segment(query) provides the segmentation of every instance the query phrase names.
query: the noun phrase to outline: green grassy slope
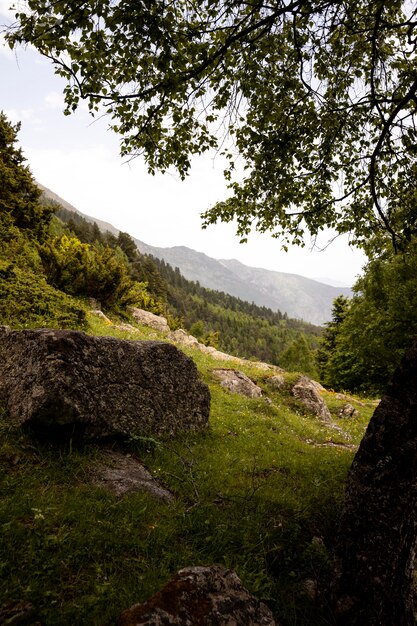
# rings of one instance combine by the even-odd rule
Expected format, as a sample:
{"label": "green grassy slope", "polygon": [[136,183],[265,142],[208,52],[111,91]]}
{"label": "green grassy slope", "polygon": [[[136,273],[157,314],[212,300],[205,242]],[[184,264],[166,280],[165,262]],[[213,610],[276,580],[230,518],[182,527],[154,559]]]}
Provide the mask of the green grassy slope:
{"label": "green grassy slope", "polygon": [[[125,444],[124,451],[143,462],[153,475],[176,494],[173,504],[161,504],[146,494],[131,495],[120,501],[90,482],[95,466],[105,458],[101,447],[91,442],[76,446],[72,441],[59,444],[35,441],[29,434],[11,426],[3,409],[0,420],[0,623],[7,623],[17,602],[25,601],[34,607],[26,623],[50,625],[112,625],[121,610],[148,598],[179,568],[190,565],[222,564],[235,570],[252,593],[267,602],[282,625],[332,624],[332,619],[324,600],[306,596],[306,588],[316,585],[319,592],[325,592],[330,574],[330,557],[347,472],[354,453],[353,445],[359,442],[373,409],[372,404],[353,400],[360,417],[350,421],[334,421],[350,434],[350,442],[338,431],[327,428],[303,411],[288,391],[297,374],[286,374],[287,387],[278,392],[267,383],[272,373],[251,362],[240,368],[263,388],[266,399],[249,399],[231,394],[216,382],[210,370],[226,365],[201,352],[185,350],[196,362],[202,379],[211,387],[212,403],[209,431],[198,434],[188,434],[173,440],[157,440],[135,437]],[[156,338],[156,331],[139,327],[139,332],[130,334],[116,329],[97,317],[87,316],[89,333],[136,339]],[[324,396],[334,414],[346,400],[326,391]]]}

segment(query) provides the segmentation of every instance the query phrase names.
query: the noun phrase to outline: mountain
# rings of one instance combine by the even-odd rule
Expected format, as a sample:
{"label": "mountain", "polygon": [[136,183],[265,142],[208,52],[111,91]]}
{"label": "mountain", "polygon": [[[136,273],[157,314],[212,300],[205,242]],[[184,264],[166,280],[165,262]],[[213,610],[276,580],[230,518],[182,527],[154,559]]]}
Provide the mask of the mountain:
{"label": "mountain", "polygon": [[204,254],[183,246],[164,248],[154,247],[135,239],[139,251],[163,259],[173,267],[178,267],[182,275],[189,280],[198,281],[202,286],[227,293],[258,305],[285,312],[290,317],[300,319],[320,325],[330,320],[333,300],[340,295],[351,296],[351,289],[344,287],[336,287],[294,274],[274,271],[247,266],[236,260],[216,260]]}
{"label": "mountain", "polygon": [[83,213],[77,209],[72,205],[49,189],[41,184],[37,180],[36,184],[41,190],[45,199],[61,206],[65,209],[69,211],[73,212],[81,216],[91,223],[95,222],[101,231],[104,232],[108,231],[117,237],[119,230],[111,224],[109,223],[87,215]]}
{"label": "mountain", "polygon": [[[298,275],[247,266],[236,260],[217,260],[202,253],[184,246],[165,248],[152,246],[135,238],[133,238],[140,252],[162,259],[173,267],[178,267],[182,275],[189,280],[198,282],[204,287],[233,295],[243,300],[286,313],[289,317],[303,320],[320,325],[330,320],[333,300],[340,295],[350,296],[351,290],[345,287],[336,287]],[[46,197],[81,215],[90,222],[96,222],[100,229],[117,235],[119,230],[110,224],[82,213],[45,187],[40,186]]]}

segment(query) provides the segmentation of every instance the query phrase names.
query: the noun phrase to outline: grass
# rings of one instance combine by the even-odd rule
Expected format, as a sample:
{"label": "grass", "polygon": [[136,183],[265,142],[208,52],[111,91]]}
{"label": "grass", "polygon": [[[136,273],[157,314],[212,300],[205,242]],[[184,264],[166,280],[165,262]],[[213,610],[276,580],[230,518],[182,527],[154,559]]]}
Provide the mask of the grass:
{"label": "grass", "polygon": [[[175,571],[184,566],[222,564],[235,570],[247,588],[270,606],[282,626],[333,624],[331,613],[324,603],[304,594],[308,579],[324,593],[331,575],[331,550],[341,505],[346,475],[354,454],[338,431],[325,427],[294,402],[287,388],[280,392],[271,390],[267,378],[272,374],[251,363],[239,367],[262,387],[271,402],[233,395],[218,385],[211,373],[213,367],[236,367],[186,348],[196,362],[202,379],[209,384],[212,397],[210,428],[206,432],[185,434],[173,440],[158,440],[136,437],[125,443],[125,451],[140,459],[155,477],[175,493],[175,502],[165,505],[142,493],[119,500],[89,482],[92,471],[104,456],[101,447],[89,442],[77,447],[70,442],[55,444],[36,441],[30,434],[10,425],[4,412],[0,415],[0,611],[7,615],[6,607],[25,600],[35,608],[27,623],[47,625],[113,625],[119,612],[134,603],[145,601],[166,582]],[[372,404],[353,399],[359,411],[358,419],[334,421],[350,434],[351,442],[358,443],[373,409]],[[152,339],[158,335],[151,329],[142,329],[135,335],[114,329],[101,319],[90,316],[90,332],[127,338]],[[333,414],[347,401],[329,393],[324,394]]]}

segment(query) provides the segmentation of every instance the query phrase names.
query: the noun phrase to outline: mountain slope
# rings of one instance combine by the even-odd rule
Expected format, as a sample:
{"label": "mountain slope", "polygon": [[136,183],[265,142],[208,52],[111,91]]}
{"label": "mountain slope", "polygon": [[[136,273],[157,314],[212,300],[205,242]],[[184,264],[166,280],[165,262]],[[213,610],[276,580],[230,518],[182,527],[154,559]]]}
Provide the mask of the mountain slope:
{"label": "mountain slope", "polygon": [[349,288],[331,286],[302,276],[247,266],[236,260],[216,260],[204,254],[183,246],[168,248],[154,247],[135,239],[136,244],[141,252],[163,259],[174,267],[178,267],[183,276],[189,280],[197,281],[204,287],[225,292],[258,305],[285,312],[290,317],[321,325],[330,319],[333,300],[339,295],[351,295]]}
{"label": "mountain slope", "polygon": [[87,215],[83,213],[77,209],[72,205],[49,189],[37,182],[37,186],[42,190],[44,197],[48,200],[60,205],[65,209],[69,211],[73,212],[81,216],[88,221],[92,223],[95,222],[101,231],[104,232],[108,231],[114,235],[117,236],[120,231],[115,227],[109,223]]}
{"label": "mountain slope", "polygon": [[249,267],[236,260],[220,260],[222,264],[233,272],[249,286],[255,286],[259,291],[280,303],[281,310],[285,310],[289,316],[301,318],[315,323],[320,324],[330,319],[332,301],[339,295],[351,295],[351,289],[344,287],[334,287],[299,275],[267,270],[260,268]]}
{"label": "mountain slope", "polygon": [[[233,295],[243,300],[286,313],[290,317],[300,319],[320,325],[330,320],[333,300],[339,295],[350,295],[350,288],[334,287],[299,275],[273,271],[247,266],[236,260],[218,260],[184,246],[165,248],[152,246],[135,238],[133,238],[140,252],[162,259],[173,267],[178,267],[182,275],[189,280],[198,282],[204,287]],[[100,229],[117,235],[120,231],[110,224],[84,214],[73,207],[48,189],[40,185],[46,197],[59,203],[69,210],[74,211],[90,222],[96,222]]]}

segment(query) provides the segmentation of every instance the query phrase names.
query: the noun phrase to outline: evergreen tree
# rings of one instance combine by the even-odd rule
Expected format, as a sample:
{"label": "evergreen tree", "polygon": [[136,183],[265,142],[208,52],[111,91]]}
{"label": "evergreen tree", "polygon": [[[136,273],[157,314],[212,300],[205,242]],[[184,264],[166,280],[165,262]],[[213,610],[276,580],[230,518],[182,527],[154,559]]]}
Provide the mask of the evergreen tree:
{"label": "evergreen tree", "polygon": [[53,212],[53,207],[42,206],[40,202],[41,192],[35,182],[20,148],[16,146],[17,140],[17,134],[20,128],[20,123],[13,126],[7,119],[4,113],[0,111],[0,217],[4,223],[14,224],[17,228],[22,229],[39,239],[44,238]]}
{"label": "evergreen tree", "polygon": [[333,320],[325,331],[322,348],[319,357],[319,365],[323,383],[335,389],[379,394],[383,392],[393,373],[408,346],[417,338],[417,244],[411,241],[407,254],[394,254],[390,248],[367,264],[363,275],[354,286],[354,296],[350,303],[339,298],[335,302]]}
{"label": "evergreen tree", "polygon": [[319,375],[321,380],[325,386],[334,387],[334,381],[329,370],[329,361],[334,353],[336,348],[336,344],[341,328],[342,323],[348,313],[350,302],[348,298],[341,295],[334,300],[332,310],[332,320],[326,324],[326,328],[320,342],[320,348],[317,353],[317,363]]}
{"label": "evergreen tree", "polygon": [[283,352],[279,358],[279,364],[285,369],[292,371],[298,371],[308,375],[314,378],[317,376],[317,372],[314,355],[307,341],[305,334],[301,333],[298,338],[291,342],[287,349]]}

